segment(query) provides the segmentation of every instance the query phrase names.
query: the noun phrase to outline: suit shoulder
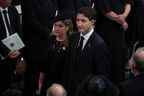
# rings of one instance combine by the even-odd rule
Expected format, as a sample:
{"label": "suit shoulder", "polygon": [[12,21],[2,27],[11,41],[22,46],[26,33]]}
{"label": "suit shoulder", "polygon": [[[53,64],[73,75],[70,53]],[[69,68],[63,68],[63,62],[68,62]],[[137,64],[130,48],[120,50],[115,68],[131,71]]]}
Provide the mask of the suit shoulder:
{"label": "suit shoulder", "polygon": [[105,43],[102,37],[96,32],[94,32],[95,40],[97,43]]}
{"label": "suit shoulder", "polygon": [[9,10],[13,10],[17,11],[17,9],[13,6],[9,6],[8,8]]}
{"label": "suit shoulder", "polygon": [[10,6],[9,8],[8,6],[8,10],[14,14],[17,14],[18,16],[18,11],[17,10],[14,6]]}

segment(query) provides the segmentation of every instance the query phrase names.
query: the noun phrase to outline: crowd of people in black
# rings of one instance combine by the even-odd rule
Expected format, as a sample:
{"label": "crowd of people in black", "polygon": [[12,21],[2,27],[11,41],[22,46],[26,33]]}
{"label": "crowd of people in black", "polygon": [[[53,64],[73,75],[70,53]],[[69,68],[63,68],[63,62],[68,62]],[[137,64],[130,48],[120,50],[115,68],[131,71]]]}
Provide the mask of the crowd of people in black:
{"label": "crowd of people in black", "polygon": [[0,0],[0,50],[0,76],[2,77],[0,80],[0,95],[3,96],[71,96],[144,96],[143,78],[144,66],[144,16],[144,0],[31,0],[27,1],[19,0]]}

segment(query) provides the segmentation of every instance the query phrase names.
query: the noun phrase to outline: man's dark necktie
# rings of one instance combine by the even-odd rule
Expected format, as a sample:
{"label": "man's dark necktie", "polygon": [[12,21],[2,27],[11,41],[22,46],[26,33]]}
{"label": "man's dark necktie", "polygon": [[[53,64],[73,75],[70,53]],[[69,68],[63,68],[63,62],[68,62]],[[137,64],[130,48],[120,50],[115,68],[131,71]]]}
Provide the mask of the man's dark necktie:
{"label": "man's dark necktie", "polygon": [[79,44],[78,45],[78,49],[79,51],[82,50],[84,37],[82,36],[80,36]]}
{"label": "man's dark necktie", "polygon": [[9,33],[12,33],[12,29],[10,23],[9,23],[7,15],[9,13],[5,10],[3,10],[3,12],[5,20],[6,25]]}

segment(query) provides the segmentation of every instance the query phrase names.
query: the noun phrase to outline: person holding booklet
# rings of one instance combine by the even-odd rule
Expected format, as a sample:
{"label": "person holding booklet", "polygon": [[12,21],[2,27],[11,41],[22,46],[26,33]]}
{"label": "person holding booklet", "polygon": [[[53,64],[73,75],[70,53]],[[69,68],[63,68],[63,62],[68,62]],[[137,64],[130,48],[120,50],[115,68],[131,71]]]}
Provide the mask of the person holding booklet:
{"label": "person holding booklet", "polygon": [[18,13],[15,7],[11,6],[11,4],[12,0],[0,0],[0,79],[0,95],[7,89],[10,83],[10,78],[16,63],[17,58],[21,55],[20,49],[24,47],[24,45],[19,35],[18,36],[18,32],[20,32],[20,24],[19,20]]}

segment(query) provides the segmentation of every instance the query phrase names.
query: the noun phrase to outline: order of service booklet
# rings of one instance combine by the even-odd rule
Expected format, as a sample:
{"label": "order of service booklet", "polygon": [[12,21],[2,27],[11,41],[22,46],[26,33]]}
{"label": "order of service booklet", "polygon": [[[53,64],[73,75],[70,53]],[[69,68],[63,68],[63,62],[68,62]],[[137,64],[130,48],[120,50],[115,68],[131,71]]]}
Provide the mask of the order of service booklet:
{"label": "order of service booklet", "polygon": [[12,51],[18,50],[24,48],[22,47],[26,47],[25,46],[19,35],[16,33],[13,34],[2,40],[3,44],[6,46]]}

